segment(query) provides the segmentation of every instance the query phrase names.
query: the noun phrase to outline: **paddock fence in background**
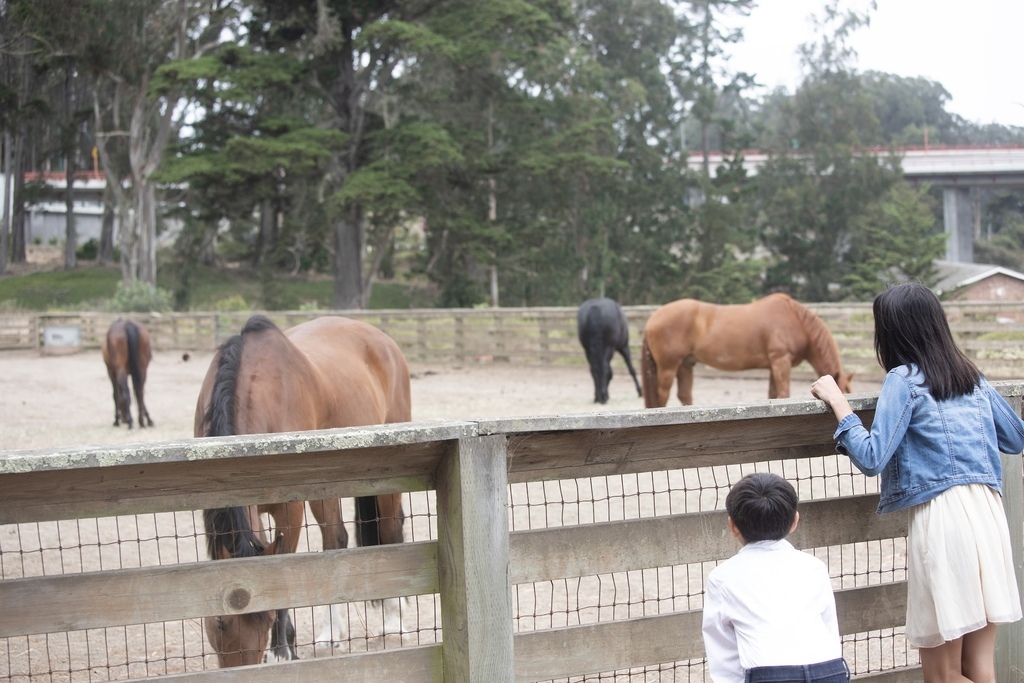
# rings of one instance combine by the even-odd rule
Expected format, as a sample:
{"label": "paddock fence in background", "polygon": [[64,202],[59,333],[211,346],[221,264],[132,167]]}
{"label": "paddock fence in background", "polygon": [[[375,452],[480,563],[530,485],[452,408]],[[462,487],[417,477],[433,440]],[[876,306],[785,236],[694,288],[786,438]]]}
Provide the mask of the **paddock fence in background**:
{"label": "paddock fence in background", "polygon": [[[586,364],[576,334],[576,307],[543,307],[539,308],[436,309],[267,312],[280,327],[289,327],[321,315],[342,315],[363,320],[378,327],[396,339],[409,361],[449,363],[500,362],[529,365]],[[990,379],[1024,378],[1024,302],[1003,303],[949,302],[943,304],[957,341]],[[95,349],[117,314],[101,313],[0,314],[0,349],[38,349],[45,353],[64,353],[80,348]],[[150,329],[154,350],[211,350],[238,331],[251,313],[247,312],[131,314]],[[840,304],[825,303],[808,305],[826,322],[839,345],[845,369],[865,378],[881,378],[872,345],[873,323],[870,303]],[[631,346],[634,363],[638,363],[643,326],[656,306],[624,306],[631,328]],[[793,374],[804,379],[814,374],[804,363]],[[68,335],[75,339],[73,346],[63,341]],[[707,374],[717,374],[711,369],[699,368]]]}
{"label": "paddock fence in background", "polygon": [[[724,495],[741,474],[758,469],[778,472],[795,483],[801,498],[801,523],[791,541],[826,562],[834,583],[845,653],[858,681],[900,683],[921,680],[915,650],[908,648],[903,631],[906,599],[906,514],[876,515],[877,480],[863,477],[834,451],[834,419],[820,401],[786,399],[729,406],[670,408],[632,412],[470,421],[440,421],[309,432],[0,453],[0,677],[10,682],[124,680],[280,682],[298,680],[439,681],[704,681],[705,677],[700,622],[706,572],[737,551],[725,521]],[[406,492],[411,540],[398,545],[231,560],[206,561],[202,538],[186,520],[205,507]],[[301,660],[218,671],[202,635],[202,617],[293,607]],[[328,604],[403,598],[408,634],[339,653],[318,651],[303,613]],[[1004,498],[1019,578],[1022,567],[1022,467],[1020,454],[1005,457]],[[1024,623],[1001,627],[997,649],[998,681],[1016,680],[1024,666]],[[995,383],[1019,412],[1024,381]],[[876,396],[852,396],[853,409],[870,420]]]}

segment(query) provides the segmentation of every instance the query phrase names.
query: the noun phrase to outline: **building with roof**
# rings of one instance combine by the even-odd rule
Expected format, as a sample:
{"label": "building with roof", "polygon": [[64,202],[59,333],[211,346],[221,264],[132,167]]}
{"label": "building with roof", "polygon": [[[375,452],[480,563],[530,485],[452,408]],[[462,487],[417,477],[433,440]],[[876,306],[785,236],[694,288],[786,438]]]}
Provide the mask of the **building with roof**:
{"label": "building with roof", "polygon": [[932,287],[936,294],[946,300],[995,302],[1004,301],[1024,301],[1024,273],[997,265],[946,261],[935,261],[939,274],[939,281]]}

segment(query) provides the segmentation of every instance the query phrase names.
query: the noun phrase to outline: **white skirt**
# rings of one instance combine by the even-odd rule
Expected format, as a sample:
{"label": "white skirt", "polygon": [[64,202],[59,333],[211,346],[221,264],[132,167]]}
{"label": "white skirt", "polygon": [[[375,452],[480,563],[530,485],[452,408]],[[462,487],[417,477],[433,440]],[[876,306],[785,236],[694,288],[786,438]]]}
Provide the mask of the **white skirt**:
{"label": "white skirt", "polygon": [[919,648],[935,647],[993,623],[1010,623],[1022,618],[1022,610],[1012,558],[1008,525],[1000,495],[984,484],[952,486],[933,500],[910,508],[908,538],[908,585],[906,635],[910,645]]}

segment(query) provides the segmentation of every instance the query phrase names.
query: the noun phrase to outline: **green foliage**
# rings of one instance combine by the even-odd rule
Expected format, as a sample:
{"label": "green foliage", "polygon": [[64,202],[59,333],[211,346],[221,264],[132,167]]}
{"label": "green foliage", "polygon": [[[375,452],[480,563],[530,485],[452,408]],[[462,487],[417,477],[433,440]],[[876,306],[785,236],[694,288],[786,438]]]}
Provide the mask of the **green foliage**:
{"label": "green foliage", "polygon": [[98,242],[95,238],[91,238],[80,245],[76,250],[76,258],[83,260],[95,260],[98,254],[99,248]]}
{"label": "green foliage", "polygon": [[115,293],[106,303],[107,310],[115,312],[164,312],[172,310],[171,299],[171,294],[165,290],[146,282],[138,281],[128,284],[119,280]]}
{"label": "green foliage", "polygon": [[213,310],[219,312],[244,312],[252,310],[245,298],[238,294],[234,294],[218,300],[213,305]]}
{"label": "green foliage", "polygon": [[938,228],[933,207],[929,203],[927,188],[915,189],[903,181],[893,186],[886,196],[866,210],[859,220],[859,224],[847,259],[851,264],[843,281],[844,298],[855,301],[872,299],[890,284],[910,280],[933,286],[939,277],[934,261],[942,257],[945,249],[946,235]]}
{"label": "green foliage", "polygon": [[[68,271],[63,270],[0,278],[0,306],[9,311],[38,311],[71,310],[76,311],[109,310],[111,297],[116,295],[121,278],[117,268],[90,266]],[[194,275],[193,305],[183,310],[249,311],[251,307],[248,302],[259,300],[260,286],[257,277],[250,273],[197,266]],[[407,284],[400,282],[378,282],[374,287],[370,301],[370,309],[428,308],[437,306],[436,291],[418,284]],[[286,299],[299,308],[303,302],[330,302],[332,284],[329,279],[292,278],[279,273],[280,285]],[[160,276],[173,284],[166,267]]]}

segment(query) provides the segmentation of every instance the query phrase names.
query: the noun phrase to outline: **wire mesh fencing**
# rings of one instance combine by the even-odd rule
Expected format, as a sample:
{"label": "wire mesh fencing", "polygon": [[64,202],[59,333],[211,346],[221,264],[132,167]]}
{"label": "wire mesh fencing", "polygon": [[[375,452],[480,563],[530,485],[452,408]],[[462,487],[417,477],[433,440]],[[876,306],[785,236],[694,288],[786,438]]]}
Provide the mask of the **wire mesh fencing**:
{"label": "wire mesh fencing", "polygon": [[[846,457],[834,456],[513,484],[508,489],[509,529],[516,532],[723,510],[728,489],[743,475],[754,470],[774,471],[794,484],[802,502],[877,492],[877,482],[852,470]],[[208,561],[201,511],[193,511],[0,526],[0,580]],[[204,633],[201,618],[0,639],[0,680],[21,683],[44,681],[111,681],[217,668],[217,659]],[[512,588],[514,632],[523,633],[701,609],[706,575],[720,560],[515,584]],[[439,598],[436,594],[386,600],[291,609],[297,655],[302,659],[435,643],[443,638]],[[827,564],[836,590],[904,581],[906,574],[906,546],[904,537],[806,549]],[[908,647],[901,628],[847,635],[843,639],[844,653],[855,675],[917,664],[916,652]],[[591,674],[558,681],[705,681],[705,660],[683,660],[630,669]],[[405,495],[405,540],[434,541],[438,539],[436,503],[432,491]],[[299,553],[321,550],[320,532],[314,523],[302,530]],[[342,511],[354,540],[352,502],[345,500]],[[388,613],[400,614],[400,627],[388,623]],[[577,553],[601,552],[601,548],[574,548]]]}

